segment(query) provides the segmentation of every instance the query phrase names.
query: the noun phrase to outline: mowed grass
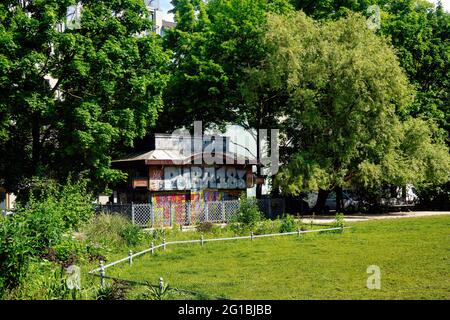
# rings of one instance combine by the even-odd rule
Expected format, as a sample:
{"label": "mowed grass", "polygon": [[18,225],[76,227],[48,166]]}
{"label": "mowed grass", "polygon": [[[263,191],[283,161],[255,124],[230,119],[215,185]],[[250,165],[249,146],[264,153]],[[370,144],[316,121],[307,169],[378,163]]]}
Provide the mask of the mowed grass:
{"label": "mowed grass", "polygon": [[[287,236],[261,239],[206,243],[203,247],[199,245],[181,245],[169,246],[165,252],[160,251],[153,256],[147,255],[135,259],[132,268],[126,264],[107,269],[107,275],[133,280],[148,281],[156,285],[160,276],[173,287],[195,291],[210,297],[226,297],[232,299],[450,299],[450,216],[411,218],[352,223],[352,229],[346,229],[343,234],[329,233]],[[378,265],[381,270],[381,289],[368,289],[366,285],[368,276],[367,269],[369,265]]]}

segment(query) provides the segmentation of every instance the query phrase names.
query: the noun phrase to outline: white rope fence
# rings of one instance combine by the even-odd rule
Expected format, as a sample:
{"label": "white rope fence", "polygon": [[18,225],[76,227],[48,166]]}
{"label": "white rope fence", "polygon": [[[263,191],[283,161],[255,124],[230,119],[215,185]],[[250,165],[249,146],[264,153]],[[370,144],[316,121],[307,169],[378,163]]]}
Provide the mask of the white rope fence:
{"label": "white rope fence", "polygon": [[163,243],[155,246],[153,242],[151,243],[150,248],[134,253],[130,249],[128,256],[119,260],[110,263],[105,265],[103,261],[100,261],[100,266],[97,268],[90,271],[89,270],[89,274],[94,275],[98,272],[101,279],[101,286],[104,287],[106,274],[106,269],[121,263],[129,261],[128,262],[131,267],[133,263],[133,259],[146,253],[154,254],[155,250],[161,248],[165,250],[168,245],[188,244],[199,243],[203,246],[205,242],[224,241],[232,240],[249,239],[254,240],[252,239],[258,238],[280,236],[293,235],[295,234],[300,236],[301,234],[341,230],[350,228],[352,227],[334,227],[330,228],[311,230],[303,230],[297,229],[297,231],[292,232],[278,233],[255,235],[252,231],[249,236],[225,237],[226,238],[213,238],[205,239],[203,235],[201,235],[201,238],[196,240],[187,240],[166,242],[163,238]]}

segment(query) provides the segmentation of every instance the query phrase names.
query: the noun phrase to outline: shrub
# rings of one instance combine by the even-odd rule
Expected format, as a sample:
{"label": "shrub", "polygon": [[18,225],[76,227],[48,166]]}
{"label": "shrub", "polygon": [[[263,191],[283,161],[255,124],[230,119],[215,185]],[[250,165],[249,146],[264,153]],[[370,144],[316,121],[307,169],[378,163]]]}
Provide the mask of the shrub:
{"label": "shrub", "polygon": [[275,221],[269,220],[262,220],[257,226],[254,232],[255,235],[266,234],[275,233],[279,231],[278,225],[277,225]]}
{"label": "shrub", "polygon": [[87,238],[91,243],[104,248],[111,247],[136,246],[142,241],[145,235],[140,227],[131,223],[129,219],[121,215],[115,214],[99,214],[84,225],[83,230],[87,237]]}
{"label": "shrub", "polygon": [[85,185],[83,182],[75,184],[69,182],[66,186],[60,186],[49,180],[39,181],[32,186],[38,185],[46,190],[32,191],[26,206],[18,206],[17,210],[17,214],[22,220],[26,222],[28,235],[33,239],[33,248],[37,254],[41,254],[45,252],[47,248],[58,244],[62,239],[63,234],[76,229],[85,221],[93,215],[93,209],[89,196],[85,191]]}
{"label": "shrub", "polygon": [[208,222],[204,222],[200,223],[196,226],[196,230],[199,232],[204,233],[208,233],[212,231],[214,226],[214,224],[210,222],[206,221]]}
{"label": "shrub", "polygon": [[56,259],[65,265],[69,265],[74,263],[80,257],[87,253],[87,249],[84,242],[77,241],[71,238],[72,237],[65,236],[61,242],[52,248],[55,252]]}
{"label": "shrub", "polygon": [[129,285],[124,281],[122,281],[114,279],[111,285],[108,285],[103,288],[100,288],[97,292],[96,296],[96,300],[125,300],[126,298],[126,294],[129,289]]}
{"label": "shrub", "polygon": [[[344,227],[344,214],[342,213],[336,213],[335,217],[335,221],[330,225],[330,228],[342,228]],[[340,230],[335,230],[329,232],[342,232],[342,229]]]}
{"label": "shrub", "polygon": [[280,233],[292,232],[297,230],[297,225],[295,220],[292,215],[286,214],[282,216],[281,223],[279,230]]}
{"label": "shrub", "polygon": [[125,242],[128,246],[135,246],[139,244],[141,242],[143,234],[142,233],[142,229],[138,226],[130,223],[125,225],[125,227],[121,230],[120,235]]}
{"label": "shrub", "polygon": [[94,215],[93,200],[92,195],[87,192],[86,181],[82,181],[77,183],[73,183],[69,182],[61,188],[58,197],[58,202],[64,210],[63,218],[66,228],[74,230],[80,227],[83,223],[88,221]]}
{"label": "shrub", "polygon": [[240,233],[249,230],[254,230],[258,222],[262,221],[263,219],[261,212],[260,212],[255,198],[248,198],[244,193],[240,198],[240,205],[239,209],[237,213],[231,220],[232,228],[235,232]]}
{"label": "shrub", "polygon": [[[34,256],[39,256],[49,253],[49,248],[60,245],[65,235],[78,227],[82,222],[87,220],[94,213],[90,197],[86,192],[85,183],[74,183],[68,182],[66,186],[61,186],[50,180],[33,180],[28,202],[24,205],[18,205],[14,217],[1,218],[0,223],[0,294],[4,294],[5,290],[17,287],[25,276],[30,259]],[[62,244],[60,255],[66,255]],[[59,253],[54,249],[55,256]]]}
{"label": "shrub", "polygon": [[31,256],[33,252],[31,240],[27,233],[26,223],[22,219],[18,219],[18,216],[8,217],[0,216],[0,298],[5,294],[6,290],[14,288],[20,284],[24,278],[26,274]]}
{"label": "shrub", "polygon": [[170,288],[168,284],[164,284],[161,288],[158,284],[158,286],[153,286],[149,284],[147,288],[146,292],[143,293],[143,297],[144,299],[153,300],[164,300],[168,298],[169,294]]}

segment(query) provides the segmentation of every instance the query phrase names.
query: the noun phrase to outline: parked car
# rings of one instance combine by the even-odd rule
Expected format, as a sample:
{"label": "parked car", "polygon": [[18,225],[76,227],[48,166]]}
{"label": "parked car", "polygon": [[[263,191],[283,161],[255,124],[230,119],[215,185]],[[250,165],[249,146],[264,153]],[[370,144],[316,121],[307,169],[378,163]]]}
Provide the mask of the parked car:
{"label": "parked car", "polygon": [[[342,198],[343,196],[343,209],[349,212],[354,212],[359,210],[360,209],[361,201],[356,196],[352,194],[348,191],[343,191]],[[336,192],[330,192],[330,193],[326,201],[325,208],[327,211],[332,210],[336,210]]]}
{"label": "parked car", "polygon": [[[363,203],[363,201],[349,191],[343,190],[343,209],[349,212],[354,212],[360,210]],[[325,203],[325,212],[329,212],[331,210],[336,210],[336,192],[330,192],[327,199]],[[309,192],[305,198],[311,208],[314,207],[317,200],[318,192]]]}

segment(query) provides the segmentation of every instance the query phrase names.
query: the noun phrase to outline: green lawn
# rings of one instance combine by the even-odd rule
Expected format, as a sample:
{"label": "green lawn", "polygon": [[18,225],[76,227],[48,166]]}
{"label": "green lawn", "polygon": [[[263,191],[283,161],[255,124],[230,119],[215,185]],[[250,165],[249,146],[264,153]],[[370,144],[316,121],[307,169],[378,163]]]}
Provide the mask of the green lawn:
{"label": "green lawn", "polygon": [[[199,245],[179,245],[168,247],[166,252],[136,258],[132,267],[125,264],[107,269],[107,275],[134,280],[146,281],[156,284],[160,276],[173,287],[196,291],[211,297],[223,296],[232,299],[450,299],[450,216],[398,219],[355,223],[342,234],[315,234],[256,239],[252,242],[248,240],[208,243],[203,248]],[[366,271],[369,265],[378,265],[381,269],[381,290],[365,288],[368,275]]]}

